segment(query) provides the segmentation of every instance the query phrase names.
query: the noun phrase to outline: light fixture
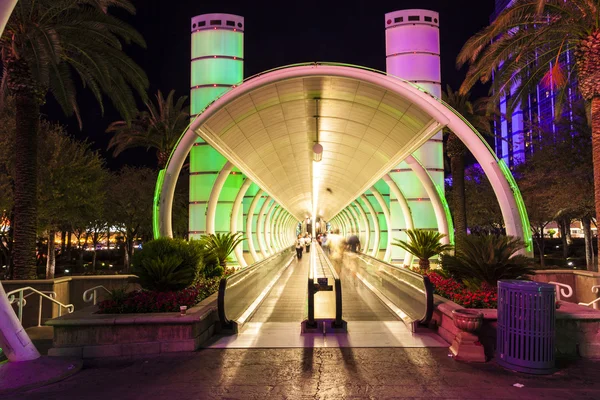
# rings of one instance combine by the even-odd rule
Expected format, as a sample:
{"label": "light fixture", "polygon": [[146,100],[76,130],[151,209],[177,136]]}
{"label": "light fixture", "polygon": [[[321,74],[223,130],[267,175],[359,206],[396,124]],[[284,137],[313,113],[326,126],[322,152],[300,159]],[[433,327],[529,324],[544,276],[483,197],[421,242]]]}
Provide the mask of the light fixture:
{"label": "light fixture", "polygon": [[313,159],[315,162],[319,162],[322,160],[323,152],[323,146],[319,142],[319,117],[320,119],[319,112],[319,98],[315,98],[315,127],[316,139],[315,143],[312,148],[313,152]]}
{"label": "light fixture", "polygon": [[322,160],[323,154],[323,146],[319,143],[318,142],[313,145],[313,159],[315,162],[319,162]]}

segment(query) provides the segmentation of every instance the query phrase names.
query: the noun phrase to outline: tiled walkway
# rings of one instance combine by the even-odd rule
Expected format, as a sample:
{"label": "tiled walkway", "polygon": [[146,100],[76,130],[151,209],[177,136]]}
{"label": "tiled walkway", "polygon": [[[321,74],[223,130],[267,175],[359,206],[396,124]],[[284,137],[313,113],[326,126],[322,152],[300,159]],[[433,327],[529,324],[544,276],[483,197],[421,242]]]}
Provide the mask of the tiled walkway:
{"label": "tiled walkway", "polygon": [[[448,356],[447,349],[433,348],[385,348],[381,349],[347,348],[303,348],[299,349],[205,349],[198,352],[163,355],[133,359],[106,359],[89,364],[78,374],[64,381],[23,394],[6,397],[1,400],[94,400],[121,399],[132,400],[175,399],[179,400],[228,399],[379,399],[404,398],[439,399],[578,399],[600,399],[600,362],[580,360],[572,363],[561,363],[559,372],[549,376],[532,376],[504,370],[492,362],[481,364],[466,364],[457,362]],[[523,388],[513,387],[516,383],[523,384]]]}

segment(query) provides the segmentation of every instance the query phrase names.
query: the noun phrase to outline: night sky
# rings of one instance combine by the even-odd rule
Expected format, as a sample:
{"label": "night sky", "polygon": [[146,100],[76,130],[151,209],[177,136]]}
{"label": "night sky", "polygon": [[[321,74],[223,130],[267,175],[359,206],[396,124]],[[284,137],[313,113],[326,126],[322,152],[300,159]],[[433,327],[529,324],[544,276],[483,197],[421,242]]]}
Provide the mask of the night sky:
{"label": "night sky", "polygon": [[[190,19],[195,15],[220,12],[240,15],[245,18],[245,77],[271,68],[299,62],[326,61],[350,63],[385,70],[385,54],[384,13],[413,7],[429,9],[440,12],[442,85],[450,84],[454,88],[459,87],[465,71],[457,71],[455,65],[456,56],[465,41],[473,34],[488,24],[494,5],[494,0],[394,0],[359,1],[341,0],[304,1],[200,0],[136,0],[137,15],[124,18],[142,33],[147,43],[147,49],[129,47],[125,49],[147,72],[150,83],[149,93],[153,98],[158,88],[165,93],[175,88],[177,96],[189,95],[190,43]],[[84,127],[80,132],[75,120],[61,120],[69,126],[69,132],[81,139],[87,139],[106,156],[108,166],[114,170],[124,164],[153,166],[155,155],[142,149],[125,151],[116,160],[105,150],[111,135],[104,132],[109,123],[120,118],[109,106],[103,117],[90,94],[81,90],[80,95]],[[46,109],[49,119],[57,119],[59,112],[50,101]],[[474,95],[485,95],[485,88],[475,89]]]}

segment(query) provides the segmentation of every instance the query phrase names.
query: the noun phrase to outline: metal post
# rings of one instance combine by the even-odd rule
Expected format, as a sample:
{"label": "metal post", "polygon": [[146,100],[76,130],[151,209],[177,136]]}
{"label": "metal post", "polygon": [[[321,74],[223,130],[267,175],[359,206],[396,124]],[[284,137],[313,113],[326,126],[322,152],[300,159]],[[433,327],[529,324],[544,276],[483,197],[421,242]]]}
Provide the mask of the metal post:
{"label": "metal post", "polygon": [[23,313],[24,301],[24,292],[22,289],[19,293],[18,310],[18,318],[20,323],[22,324]]}
{"label": "metal post", "polygon": [[42,309],[42,306],[43,298],[40,294],[39,299],[39,304],[38,321],[38,327],[41,327]]}

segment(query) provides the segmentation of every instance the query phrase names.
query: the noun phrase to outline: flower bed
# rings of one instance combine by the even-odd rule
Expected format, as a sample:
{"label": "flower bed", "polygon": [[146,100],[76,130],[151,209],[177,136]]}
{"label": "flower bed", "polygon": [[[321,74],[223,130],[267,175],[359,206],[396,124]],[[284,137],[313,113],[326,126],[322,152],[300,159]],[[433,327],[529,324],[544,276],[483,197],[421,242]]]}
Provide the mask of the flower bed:
{"label": "flower bed", "polygon": [[190,308],[217,291],[220,279],[219,277],[200,279],[195,285],[179,291],[163,292],[159,292],[144,290],[138,290],[120,295],[114,295],[109,299],[103,301],[98,304],[99,310],[99,314],[150,313],[179,312],[181,306],[186,306]]}
{"label": "flower bed", "polygon": [[466,308],[487,308],[492,309],[497,308],[497,293],[496,289],[484,283],[480,289],[476,290],[471,290],[462,283],[452,278],[447,278],[434,271],[425,271],[418,269],[412,269],[416,272],[429,277],[434,287],[434,293],[450,300]]}

